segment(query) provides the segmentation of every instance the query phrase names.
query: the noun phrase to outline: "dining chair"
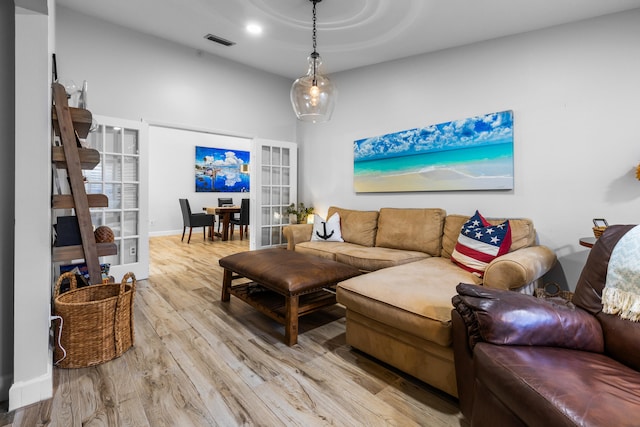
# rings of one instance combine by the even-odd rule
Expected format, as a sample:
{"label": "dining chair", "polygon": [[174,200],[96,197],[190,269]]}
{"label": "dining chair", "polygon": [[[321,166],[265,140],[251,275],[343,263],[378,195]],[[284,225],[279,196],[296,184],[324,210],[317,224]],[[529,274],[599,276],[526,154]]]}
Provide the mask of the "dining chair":
{"label": "dining chair", "polygon": [[183,232],[181,241],[183,241],[186,229],[186,226],[190,228],[188,239],[189,244],[193,227],[203,227],[203,236],[206,241],[206,227],[213,227],[215,222],[215,215],[203,213],[192,213],[191,210],[190,205],[187,199],[179,199],[183,217]]}
{"label": "dining chair", "polygon": [[249,210],[250,206],[249,203],[249,199],[241,199],[240,213],[239,218],[235,218],[230,220],[231,228],[231,237],[237,224],[240,228],[240,240],[244,240],[243,239],[244,234],[248,234],[248,228],[250,215]]}
{"label": "dining chair", "polygon": [[[227,205],[233,205],[233,199],[231,198],[218,198],[218,207],[221,207]],[[219,214],[221,215],[218,215],[218,226],[217,230],[219,234],[220,233],[220,229],[223,221],[223,215]]]}

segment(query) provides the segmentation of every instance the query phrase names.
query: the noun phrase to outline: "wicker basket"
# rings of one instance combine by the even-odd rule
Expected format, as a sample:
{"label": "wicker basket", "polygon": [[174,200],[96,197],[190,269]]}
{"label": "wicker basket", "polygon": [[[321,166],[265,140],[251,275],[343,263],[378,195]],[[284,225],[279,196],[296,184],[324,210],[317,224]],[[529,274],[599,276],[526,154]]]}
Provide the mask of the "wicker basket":
{"label": "wicker basket", "polygon": [[596,239],[598,239],[603,233],[607,228],[606,226],[597,226],[593,227],[593,232]]}
{"label": "wicker basket", "polygon": [[558,284],[552,282],[544,285],[544,287],[535,289],[534,294],[537,298],[543,298],[547,299],[552,298],[560,298],[563,300],[570,302],[573,296],[573,292],[566,290],[562,290]]}
{"label": "wicker basket", "polygon": [[[134,342],[133,319],[133,304],[136,282],[134,273],[127,273],[120,284],[108,284],[92,285],[77,289],[75,274],[69,272],[61,275],[57,280],[54,291],[54,314],[61,317],[63,321],[60,334],[56,333],[56,344],[54,350],[54,358],[57,367],[68,368],[79,368],[100,364],[118,357],[131,347]],[[70,279],[70,290],[60,295],[60,285],[65,278]]]}

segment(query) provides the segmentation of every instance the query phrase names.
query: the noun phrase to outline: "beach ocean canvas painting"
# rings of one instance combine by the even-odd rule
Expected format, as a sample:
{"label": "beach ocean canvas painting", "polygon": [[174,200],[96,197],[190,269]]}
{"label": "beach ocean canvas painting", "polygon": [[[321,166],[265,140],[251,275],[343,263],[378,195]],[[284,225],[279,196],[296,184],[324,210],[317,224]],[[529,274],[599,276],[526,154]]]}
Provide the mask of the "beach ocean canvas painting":
{"label": "beach ocean canvas painting", "polygon": [[356,192],[455,191],[460,190],[513,190],[513,111],[503,111],[464,119],[354,141],[354,188]]}
{"label": "beach ocean canvas painting", "polygon": [[241,165],[249,165],[250,155],[249,151],[244,151],[195,146],[195,188],[196,192],[249,192],[250,186],[249,174],[244,171],[248,170]]}

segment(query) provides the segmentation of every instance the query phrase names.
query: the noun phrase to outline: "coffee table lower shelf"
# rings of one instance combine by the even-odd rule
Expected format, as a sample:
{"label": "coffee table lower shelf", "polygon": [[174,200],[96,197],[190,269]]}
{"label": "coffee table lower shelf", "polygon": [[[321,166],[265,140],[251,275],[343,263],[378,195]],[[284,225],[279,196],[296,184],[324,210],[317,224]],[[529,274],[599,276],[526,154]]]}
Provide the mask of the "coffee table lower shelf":
{"label": "coffee table lower shelf", "polygon": [[298,328],[298,318],[323,308],[336,304],[335,287],[295,296],[285,296],[271,290],[255,282],[249,282],[228,287],[228,293],[240,299],[277,322],[285,326],[285,340],[288,345],[292,345],[297,342]]}

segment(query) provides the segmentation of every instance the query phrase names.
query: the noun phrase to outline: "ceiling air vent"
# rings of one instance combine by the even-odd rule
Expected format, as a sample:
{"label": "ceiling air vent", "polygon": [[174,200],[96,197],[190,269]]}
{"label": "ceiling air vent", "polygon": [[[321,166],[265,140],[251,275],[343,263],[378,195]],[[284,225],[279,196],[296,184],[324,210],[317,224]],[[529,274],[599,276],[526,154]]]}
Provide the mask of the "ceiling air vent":
{"label": "ceiling air vent", "polygon": [[208,34],[204,36],[204,38],[210,41],[220,44],[224,46],[232,46],[236,44],[236,43],[220,37],[210,34]]}

